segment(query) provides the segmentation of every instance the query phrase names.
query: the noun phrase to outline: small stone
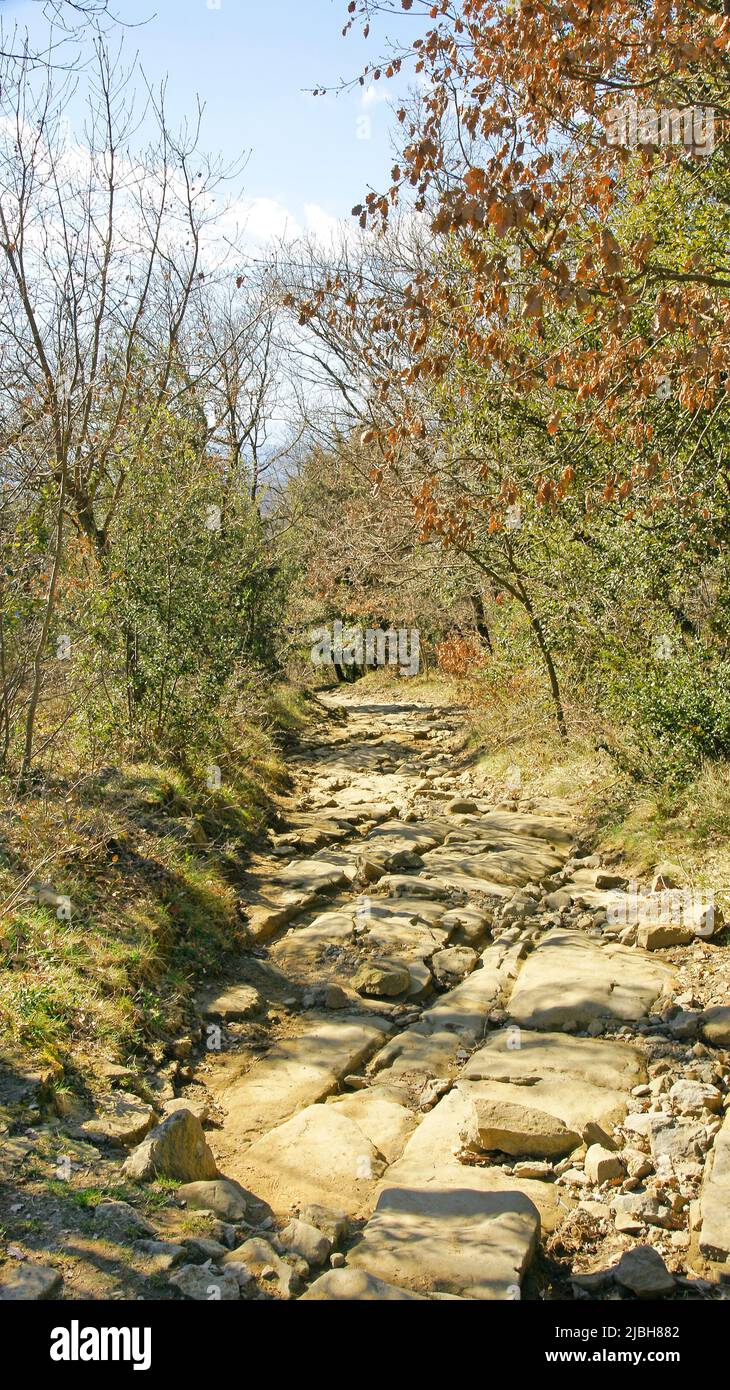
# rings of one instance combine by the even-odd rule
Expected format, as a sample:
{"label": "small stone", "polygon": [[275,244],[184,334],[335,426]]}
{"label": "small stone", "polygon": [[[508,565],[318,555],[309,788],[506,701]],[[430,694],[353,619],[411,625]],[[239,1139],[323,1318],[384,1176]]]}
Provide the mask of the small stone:
{"label": "small stone", "polygon": [[552,1179],[555,1175],[555,1170],[549,1162],[525,1160],[515,1163],[511,1171],[517,1176],[524,1179],[545,1180]]}
{"label": "small stone", "polygon": [[345,1267],[346,1261],[345,1255],[341,1252],[333,1252],[330,1258],[330,1264],[333,1269],[337,1269]]}
{"label": "small stone", "polygon": [[709,1112],[717,1112],[722,1109],[723,1095],[716,1086],[693,1080],[679,1080],[672,1085],[669,1091],[669,1099],[677,1110],[682,1114],[694,1116],[702,1116]]}
{"label": "small stone", "polygon": [[614,1272],[616,1282],[639,1297],[648,1299],[660,1297],[672,1292],[674,1288],[674,1279],[667,1269],[660,1254],[652,1246],[642,1245],[625,1252],[622,1256]]}
{"label": "small stone", "polygon": [[231,1301],[238,1300],[240,1296],[240,1289],[238,1280],[234,1274],[214,1274],[207,1267],[189,1263],[170,1276],[169,1283],[178,1289],[186,1298],[196,1301]]}
{"label": "small stone", "polygon": [[251,1283],[252,1277],[248,1269],[242,1263],[231,1261],[226,1266],[226,1275],[235,1277],[240,1289]]}
{"label": "small stone", "polygon": [[406,992],[410,988],[411,978],[408,968],[403,964],[381,960],[373,960],[361,966],[353,980],[353,986],[357,992],[365,996],[392,997]]}
{"label": "small stone", "polygon": [[279,1234],[279,1240],[284,1249],[303,1258],[311,1266],[316,1266],[324,1263],[332,1249],[332,1241],[314,1226],[300,1220],[294,1219]]}
{"label": "small stone", "polygon": [[346,1008],[352,1002],[344,989],[340,986],[334,983],[329,983],[324,987],[323,1001],[324,1007],[330,1009],[337,1009]]}
{"label": "small stone", "polygon": [[441,984],[446,985],[457,983],[463,979],[475,969],[479,959],[478,953],[472,948],[467,946],[454,946],[435,952],[431,959],[430,967],[433,974]]}
{"label": "small stone", "polygon": [[478,809],[477,804],[472,800],[456,798],[446,803],[445,810],[452,814],[473,814],[478,813]]}
{"label": "small stone", "polygon": [[228,1253],[228,1248],[216,1240],[200,1236],[185,1237],[183,1242],[190,1263],[204,1263],[208,1262],[218,1264],[222,1256]]}
{"label": "small stone", "polygon": [[622,1151],[622,1157],[626,1166],[627,1173],[630,1178],[638,1180],[651,1174],[654,1170],[654,1166],[650,1158],[639,1149],[628,1147]]}
{"label": "small stone", "polygon": [[99,1203],[94,1210],[94,1226],[96,1231],[113,1239],[124,1239],[128,1237],[155,1236],[154,1228],[132,1205],[123,1201],[108,1201]]}
{"label": "small stone", "polygon": [[471,1110],[462,1130],[461,1135],[466,1148],[478,1152],[499,1151],[513,1155],[540,1158],[561,1157],[580,1146],[580,1135],[570,1130],[559,1118],[542,1111],[511,1103],[477,1097],[471,1104]]}
{"label": "small stone", "polygon": [[[225,1255],[220,1263],[224,1270],[230,1263],[241,1263],[253,1278],[277,1279],[279,1290],[285,1298],[293,1297],[300,1289],[302,1276],[297,1268],[280,1257],[268,1240],[262,1237],[252,1237],[234,1250]],[[303,1271],[307,1270],[306,1262],[300,1261]]]}
{"label": "small stone", "polygon": [[333,1246],[337,1245],[347,1237],[348,1231],[348,1220],[345,1214],[318,1204],[313,1203],[301,1208],[299,1215],[300,1221],[314,1227],[320,1232],[327,1237]]}
{"label": "small stone", "polygon": [[160,1240],[146,1239],[134,1242],[134,1248],[143,1258],[147,1267],[145,1272],[149,1274],[161,1274],[166,1273],[181,1262],[186,1256],[187,1252],[185,1246]]}
{"label": "small stone", "polygon": [[684,873],[680,865],[670,861],[662,861],[655,868],[650,891],[654,893],[677,888],[681,886],[684,880]]}
{"label": "small stone", "polygon": [[612,1152],[617,1151],[618,1145],[611,1135],[609,1135],[605,1129],[595,1121],[589,1121],[583,1128],[581,1137],[588,1148],[592,1146],[600,1146]]}
{"label": "small stone", "polygon": [[48,1298],[59,1289],[63,1280],[59,1271],[51,1267],[33,1264],[27,1261],[20,1264],[6,1265],[0,1267],[0,1301],[38,1301]]}
{"label": "small stone", "polygon": [[624,1177],[624,1166],[619,1156],[598,1144],[592,1144],[587,1151],[584,1164],[585,1173],[591,1181],[599,1185],[605,1182],[619,1180]]}
{"label": "small stone", "polygon": [[623,890],[627,885],[627,879],[622,875],[601,869],[595,876],[595,888],[607,890],[614,889]]}
{"label": "small stone", "polygon": [[701,1035],[706,1042],[714,1046],[730,1048],[730,1006],[713,1006],[703,1011],[700,1017],[700,1029]]}
{"label": "small stone", "polygon": [[74,1132],[82,1138],[97,1141],[115,1143],[130,1147],[139,1143],[156,1123],[157,1116],[152,1106],[143,1103],[136,1095],[117,1091],[103,1101],[98,1115],[75,1127]]}
{"label": "small stone", "polygon": [[691,928],[678,923],[665,923],[641,922],[637,928],[637,944],[642,950],[652,951],[689,943],[695,934]]}

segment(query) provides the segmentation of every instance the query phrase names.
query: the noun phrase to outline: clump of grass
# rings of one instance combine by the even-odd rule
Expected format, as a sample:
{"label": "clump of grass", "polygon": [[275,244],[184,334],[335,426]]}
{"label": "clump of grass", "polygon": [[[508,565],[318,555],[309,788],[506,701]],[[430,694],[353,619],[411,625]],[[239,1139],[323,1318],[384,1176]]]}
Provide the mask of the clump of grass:
{"label": "clump of grass", "polygon": [[[293,728],[307,710],[307,701],[282,688],[275,694],[271,731],[251,724],[237,730],[235,743],[228,732],[216,759],[222,776],[217,786],[204,759],[173,767],[148,761],[108,767],[84,777],[36,784],[21,795],[8,784],[0,817],[0,1032],[7,1057],[23,1055],[24,1064],[62,1059],[82,1072],[98,1057],[126,1061],[183,1029],[195,983],[241,948],[245,937],[236,891],[244,852],[269,819],[273,796],[287,785],[288,773],[272,730]],[[37,900],[34,883],[40,880],[71,901],[71,919]]]}

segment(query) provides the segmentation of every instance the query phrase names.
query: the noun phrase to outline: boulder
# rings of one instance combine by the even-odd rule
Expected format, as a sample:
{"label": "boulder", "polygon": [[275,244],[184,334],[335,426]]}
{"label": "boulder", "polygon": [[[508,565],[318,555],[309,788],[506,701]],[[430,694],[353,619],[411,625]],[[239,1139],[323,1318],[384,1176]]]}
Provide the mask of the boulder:
{"label": "boulder", "polygon": [[199,1120],[187,1110],[179,1110],[163,1120],[130,1155],[122,1166],[123,1176],[136,1181],[148,1181],[160,1177],[167,1177],[186,1182],[213,1179],[218,1176],[217,1164],[208,1146]]}

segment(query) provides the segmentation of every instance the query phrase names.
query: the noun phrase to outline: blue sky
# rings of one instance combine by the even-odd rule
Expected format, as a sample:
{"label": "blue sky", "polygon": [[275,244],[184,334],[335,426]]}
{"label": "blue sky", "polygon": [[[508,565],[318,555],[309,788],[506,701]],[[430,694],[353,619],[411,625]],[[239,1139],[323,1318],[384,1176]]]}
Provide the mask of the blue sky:
{"label": "blue sky", "polygon": [[[264,240],[266,231],[280,232],[285,218],[298,227],[326,227],[327,219],[346,217],[370,186],[384,187],[392,162],[389,134],[394,121],[384,94],[393,100],[399,89],[383,80],[364,94],[362,89],[339,96],[311,97],[306,90],[322,84],[330,88],[357,75],[366,62],[380,55],[388,27],[365,43],[356,29],[346,39],[340,34],[346,18],[346,0],[219,0],[173,0],[116,0],[115,11],[122,20],[140,25],[127,31],[125,42],[128,57],[137,50],[146,73],[155,82],[168,73],[169,110],[176,119],[185,115],[198,93],[206,106],[202,144],[232,161],[251,151],[242,179],[250,232]],[[29,0],[5,0],[0,9],[6,23],[12,18],[38,32],[40,6]],[[394,36],[413,34],[413,20],[406,16],[387,21]]]}

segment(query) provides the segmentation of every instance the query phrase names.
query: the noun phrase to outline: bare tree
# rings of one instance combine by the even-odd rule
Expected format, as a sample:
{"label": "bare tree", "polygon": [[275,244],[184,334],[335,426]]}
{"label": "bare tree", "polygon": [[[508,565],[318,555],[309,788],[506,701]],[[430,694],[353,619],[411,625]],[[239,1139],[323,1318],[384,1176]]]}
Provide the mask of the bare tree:
{"label": "bare tree", "polygon": [[[72,531],[87,540],[98,563],[104,565],[113,521],[125,483],[130,450],[138,449],[175,380],[183,324],[201,276],[202,238],[218,211],[215,194],[230,171],[205,159],[198,150],[200,108],[191,126],[173,134],[166,120],[164,87],[157,93],[145,88],[145,105],[139,110],[130,94],[132,77],[97,37],[93,72],[85,73],[86,121],[82,139],[74,139],[63,112],[80,79],[46,71],[40,75],[32,60],[6,59],[0,70],[3,121],[0,125],[0,253],[6,266],[0,287],[0,360],[4,383],[1,441],[7,475],[20,463],[24,488],[56,509],[54,557],[46,581],[46,608],[33,661],[33,680],[27,708],[24,771],[29,769],[45,647],[56,599],[66,511]],[[132,143],[144,130],[147,142],[141,153]]]}

